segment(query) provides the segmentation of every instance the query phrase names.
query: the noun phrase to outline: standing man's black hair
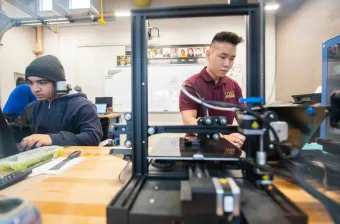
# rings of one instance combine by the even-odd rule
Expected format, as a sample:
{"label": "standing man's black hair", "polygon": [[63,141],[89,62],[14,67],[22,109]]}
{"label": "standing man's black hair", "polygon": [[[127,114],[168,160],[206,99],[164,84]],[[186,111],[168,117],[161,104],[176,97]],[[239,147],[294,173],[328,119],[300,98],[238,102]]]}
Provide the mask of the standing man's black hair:
{"label": "standing man's black hair", "polygon": [[244,41],[242,37],[237,35],[237,34],[233,32],[222,31],[218,33],[214,36],[214,37],[211,43],[210,48],[212,44],[216,42],[222,43],[223,42],[227,42],[232,44],[235,45],[235,46]]}

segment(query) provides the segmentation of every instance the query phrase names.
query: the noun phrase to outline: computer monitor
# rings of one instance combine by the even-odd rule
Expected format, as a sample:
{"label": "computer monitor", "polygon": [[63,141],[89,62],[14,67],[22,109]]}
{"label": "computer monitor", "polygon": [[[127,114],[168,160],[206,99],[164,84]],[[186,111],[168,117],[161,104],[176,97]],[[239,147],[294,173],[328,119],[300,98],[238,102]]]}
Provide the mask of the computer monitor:
{"label": "computer monitor", "polygon": [[0,159],[6,157],[17,154],[19,151],[13,136],[13,134],[11,129],[8,125],[2,112],[1,107],[0,110]]}
{"label": "computer monitor", "polygon": [[107,104],[95,104],[95,105],[97,109],[97,114],[105,114],[107,109]]}
{"label": "computer monitor", "polygon": [[107,107],[112,107],[113,101],[113,97],[96,97],[95,100],[95,104],[107,104]]}

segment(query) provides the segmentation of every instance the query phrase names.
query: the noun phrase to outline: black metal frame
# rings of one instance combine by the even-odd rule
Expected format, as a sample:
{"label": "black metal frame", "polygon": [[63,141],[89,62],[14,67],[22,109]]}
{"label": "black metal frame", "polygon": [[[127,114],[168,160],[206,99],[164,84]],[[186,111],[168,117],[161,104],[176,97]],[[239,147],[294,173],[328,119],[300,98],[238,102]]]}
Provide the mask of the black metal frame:
{"label": "black metal frame", "polygon": [[[109,204],[107,208],[107,223],[196,223],[272,223],[277,221],[281,223],[307,223],[307,217],[300,209],[273,186],[273,190],[268,192],[252,183],[239,171],[239,175],[231,175],[228,169],[211,170],[214,174],[233,177],[242,190],[243,198],[241,204],[241,216],[231,221],[224,216],[198,216],[186,214],[179,210],[173,210],[173,208],[180,208],[180,199],[173,193],[180,191],[176,187],[183,180],[188,180],[188,174],[186,169],[177,169],[171,172],[164,172],[150,169],[147,159],[148,147],[148,138],[150,134],[171,133],[214,133],[218,132],[225,133],[235,130],[235,126],[222,127],[214,126],[148,126],[148,119],[147,38],[146,19],[153,19],[236,15],[247,15],[247,96],[264,96],[264,48],[262,38],[264,29],[260,29],[261,13],[260,4],[247,4],[243,5],[217,5],[186,7],[178,7],[159,9],[152,9],[134,10],[132,14],[132,104],[132,116],[127,125],[115,127],[115,133],[128,134],[128,140],[132,142],[133,172],[132,176]],[[172,205],[179,204],[170,208],[161,206],[161,213],[154,211],[148,204],[146,197],[149,198],[149,194],[163,201]],[[253,168],[246,168],[244,163],[239,161],[234,164],[228,164],[229,169],[232,166],[245,171]],[[150,183],[156,183],[158,191],[151,187]],[[148,134],[148,127],[154,129]],[[253,172],[244,172],[251,176]],[[156,208],[159,212],[160,207]]]}
{"label": "black metal frame", "polygon": [[147,37],[146,20],[151,19],[179,18],[192,17],[225,16],[232,16],[243,15],[248,16],[247,25],[247,36],[246,40],[247,48],[247,96],[259,96],[264,97],[265,93],[264,88],[264,69],[260,69],[264,64],[263,50],[261,53],[263,43],[261,37],[260,21],[260,4],[229,5],[225,4],[223,5],[215,5],[193,6],[175,7],[169,8],[133,10],[131,16],[132,26],[132,32],[131,36],[132,44],[131,48],[132,56],[132,139],[133,161],[133,175],[140,176],[148,172],[147,154],[148,150],[148,100],[147,49]]}

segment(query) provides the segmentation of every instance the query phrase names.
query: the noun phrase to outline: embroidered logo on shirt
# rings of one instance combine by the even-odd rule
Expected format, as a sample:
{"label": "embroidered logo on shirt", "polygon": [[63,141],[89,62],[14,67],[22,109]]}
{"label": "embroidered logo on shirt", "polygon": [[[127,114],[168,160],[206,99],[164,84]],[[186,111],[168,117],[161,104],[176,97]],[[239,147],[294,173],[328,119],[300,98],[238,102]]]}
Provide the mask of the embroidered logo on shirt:
{"label": "embroidered logo on shirt", "polygon": [[225,94],[225,98],[235,98],[235,96],[234,91],[229,91],[231,92],[226,92]]}

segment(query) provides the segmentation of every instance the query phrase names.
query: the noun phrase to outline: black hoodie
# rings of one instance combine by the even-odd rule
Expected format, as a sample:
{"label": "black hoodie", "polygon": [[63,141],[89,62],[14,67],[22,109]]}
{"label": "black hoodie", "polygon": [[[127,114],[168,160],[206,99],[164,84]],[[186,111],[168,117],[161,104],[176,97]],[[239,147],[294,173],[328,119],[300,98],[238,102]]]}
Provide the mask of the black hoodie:
{"label": "black hoodie", "polygon": [[97,113],[95,105],[88,100],[85,94],[81,93],[75,93],[77,94],[65,95],[55,99],[50,103],[46,100],[39,100],[28,105],[22,117],[22,122],[20,122],[20,127],[29,127],[29,133],[27,133],[27,129],[25,135],[30,134],[48,134],[52,140],[52,145],[69,146],[98,146],[103,135],[101,125]]}
{"label": "black hoodie", "polygon": [[[56,98],[50,103],[46,100],[40,100],[28,105],[22,117],[22,120],[18,119],[12,126],[16,133],[16,140],[20,142],[22,138],[32,134],[47,134],[51,137],[53,145],[68,146],[76,145],[81,146],[98,146],[103,135],[101,125],[97,113],[95,105],[88,100],[85,94],[79,93],[77,94],[64,95]],[[62,65],[57,57],[51,55],[47,55],[34,59],[26,69],[25,74],[26,79],[32,76],[40,77],[55,83],[66,80],[64,70]]]}

